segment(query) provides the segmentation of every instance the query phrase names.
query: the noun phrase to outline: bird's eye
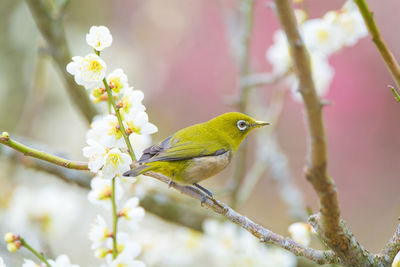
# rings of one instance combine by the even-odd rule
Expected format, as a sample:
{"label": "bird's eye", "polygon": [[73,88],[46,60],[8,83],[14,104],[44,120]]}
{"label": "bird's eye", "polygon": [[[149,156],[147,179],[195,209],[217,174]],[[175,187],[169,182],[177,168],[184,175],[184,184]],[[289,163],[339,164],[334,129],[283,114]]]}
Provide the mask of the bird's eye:
{"label": "bird's eye", "polygon": [[237,123],[237,125],[238,129],[242,131],[246,130],[247,126],[247,125],[246,121],[242,120],[239,120]]}

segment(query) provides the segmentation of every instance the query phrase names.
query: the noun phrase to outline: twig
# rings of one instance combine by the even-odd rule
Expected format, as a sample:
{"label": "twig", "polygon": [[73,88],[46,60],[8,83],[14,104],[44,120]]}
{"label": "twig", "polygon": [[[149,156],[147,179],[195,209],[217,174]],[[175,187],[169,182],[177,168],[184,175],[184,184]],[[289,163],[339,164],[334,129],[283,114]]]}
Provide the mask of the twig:
{"label": "twig", "polygon": [[[342,229],[338,237],[339,238],[346,240],[346,247],[339,250],[334,250],[338,256],[346,266],[368,267],[375,266],[379,266],[374,256],[363,247],[357,241],[346,225],[342,220],[339,226]],[[326,231],[321,228],[320,218],[320,214],[309,216],[309,223],[313,226],[314,230],[318,233],[324,242],[330,247],[330,238],[326,238]]]}
{"label": "twig", "polygon": [[397,88],[400,89],[400,67],[394,56],[391,52],[386,43],[381,35],[379,30],[374,19],[373,14],[370,10],[365,0],[354,0],[357,5],[363,18],[366,25],[374,43],[381,55],[396,84]]}
{"label": "twig", "polygon": [[[154,189],[147,193],[141,201],[141,205],[147,211],[165,220],[197,230],[201,231],[203,222],[207,219],[212,216],[200,209],[194,209],[192,205],[170,197],[163,196],[163,201],[158,201],[160,198],[160,194],[165,194]],[[13,147],[0,147],[0,154],[16,163],[21,164],[28,168],[32,168],[41,171],[52,174],[68,183],[73,183],[85,189],[90,189],[90,181],[92,177],[88,172],[77,172],[73,169],[64,168],[60,168],[59,165],[55,165],[51,162],[46,160],[53,158],[53,155],[49,154],[44,158],[40,158],[27,157],[18,151]],[[35,144],[38,147],[43,147],[43,145]]]}
{"label": "twig", "polygon": [[275,0],[276,8],[279,19],[283,29],[286,34],[292,54],[294,67],[296,73],[299,81],[299,87],[303,100],[305,109],[309,140],[306,175],[307,179],[311,182],[319,197],[321,209],[321,232],[327,245],[339,256],[345,265],[352,266],[367,266],[370,257],[369,252],[366,256],[360,244],[351,250],[349,246],[353,244],[342,231],[340,223],[340,211],[337,198],[337,193],[335,183],[327,174],[327,149],[325,131],[322,113],[322,106],[316,92],[312,77],[309,55],[302,40],[299,32],[292,5],[290,0]]}
{"label": "twig", "polygon": [[273,73],[258,73],[250,74],[242,78],[241,83],[241,87],[246,87],[253,88],[267,85],[274,84],[278,82],[287,76],[288,72],[287,74],[281,75],[277,75]]}
{"label": "twig", "polygon": [[20,241],[22,245],[23,246],[36,256],[39,259],[47,265],[45,266],[52,267],[48,261],[47,260],[45,256],[44,258],[44,255],[38,252],[26,242],[23,238],[19,238]]}
{"label": "twig", "polygon": [[[279,119],[280,119],[286,97],[287,90],[285,86],[281,88],[278,87],[274,89],[267,112],[261,112],[269,114],[266,117],[272,125],[267,130],[257,132],[257,150],[253,164],[248,170],[242,186],[239,193],[239,201],[242,203],[247,200],[261,176],[268,171],[271,172],[271,176],[275,181],[282,201],[286,204],[288,213],[293,221],[306,221],[308,216],[305,211],[304,198],[301,191],[298,189],[293,180],[288,163],[287,157],[281,149],[275,135]],[[260,112],[256,112],[258,115]]]}
{"label": "twig", "polygon": [[60,166],[71,169],[84,170],[89,170],[86,162],[74,161],[66,159],[53,155],[44,152],[33,148],[28,147],[16,141],[11,139],[8,133],[3,132],[0,137],[0,143],[8,146],[22,153],[26,156],[28,156],[36,158],[47,161]]}
{"label": "twig", "polygon": [[113,246],[112,255],[114,260],[117,257],[118,253],[117,244],[118,246],[117,239],[118,220],[119,218],[117,212],[116,200],[115,193],[115,185],[116,179],[115,176],[112,180],[112,196],[111,200],[112,204],[113,226],[113,237],[112,235]]}
{"label": "twig", "polygon": [[[249,59],[250,39],[253,22],[253,18],[254,0],[244,0],[241,4],[240,14],[243,21],[242,29],[242,33],[239,53],[240,81],[249,74]],[[235,161],[236,163],[233,177],[232,186],[233,191],[231,196],[232,206],[236,207],[238,203],[238,195],[240,186],[245,176],[245,170],[247,159],[246,155],[247,153],[247,142],[243,142],[242,146],[241,146],[237,152]],[[239,87],[237,107],[238,111],[243,113],[247,113],[249,96],[250,96],[250,87],[241,85]]]}
{"label": "twig", "polygon": [[[275,245],[287,250],[298,256],[303,256],[310,260],[319,264],[335,263],[339,263],[339,260],[332,251],[323,251],[307,248],[290,239],[275,233],[255,223],[246,217],[238,213],[228,206],[221,202],[215,199],[211,199],[207,198],[203,205],[215,212],[222,215],[227,219],[248,231],[262,242]],[[180,185],[175,183],[171,183],[169,178],[160,174],[152,172],[149,172],[144,175],[150,176],[167,184],[183,194],[199,200],[206,196],[204,193],[193,187]]]}
{"label": "twig", "polygon": [[389,86],[390,89],[391,87],[391,90],[397,102],[400,102],[400,95],[397,91],[393,86]]}
{"label": "twig", "polygon": [[48,49],[64,79],[66,86],[66,90],[74,104],[76,104],[79,110],[89,123],[93,120],[92,119],[97,113],[84,88],[76,84],[73,77],[66,72],[66,65],[71,61],[71,54],[66,40],[63,22],[62,14],[57,14],[62,8],[59,10],[54,10],[45,3],[47,1],[39,0],[26,0],[27,3],[38,28],[42,34],[47,43]]}
{"label": "twig", "polygon": [[105,77],[103,80],[104,87],[105,86],[108,97],[108,99],[112,106],[114,110],[119,123],[120,130],[122,134],[126,144],[128,148],[128,151],[132,159],[132,161],[136,161],[136,158],[131,144],[128,136],[126,132],[120,112],[116,104],[114,99],[110,88],[106,79]]}

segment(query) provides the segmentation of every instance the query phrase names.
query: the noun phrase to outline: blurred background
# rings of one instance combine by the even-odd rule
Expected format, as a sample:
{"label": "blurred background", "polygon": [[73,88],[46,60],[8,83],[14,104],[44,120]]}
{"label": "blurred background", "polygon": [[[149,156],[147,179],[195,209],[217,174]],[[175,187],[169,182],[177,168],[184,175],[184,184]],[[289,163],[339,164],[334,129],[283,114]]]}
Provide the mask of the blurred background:
{"label": "blurred background", "polygon": [[[240,6],[237,0],[193,0],[89,1],[71,1],[66,8],[64,21],[67,39],[72,55],[84,55],[91,52],[84,39],[91,25],[107,25],[113,36],[113,45],[102,53],[110,70],[120,67],[127,73],[131,85],[145,93],[144,103],[152,123],[158,126],[159,132],[151,137],[155,143],[183,127],[207,120],[224,112],[238,110],[231,102],[237,94],[240,83],[240,68],[231,43],[236,27],[234,18]],[[370,38],[366,37],[352,47],[346,48],[331,57],[330,62],[336,72],[328,93],[324,98],[332,102],[324,111],[328,142],[328,169],[337,186],[342,216],[360,243],[373,252],[378,252],[392,235],[398,222],[400,206],[399,181],[400,125],[399,120],[400,104],[396,102],[388,86],[394,83]],[[0,5],[0,130],[52,152],[60,152],[70,159],[84,160],[81,150],[85,143],[85,134],[89,126],[69,97],[60,72],[52,58],[40,49],[45,43],[24,1],[2,0]],[[22,207],[15,204],[15,194],[28,199],[62,197],[53,203],[61,212],[76,215],[60,222],[65,231],[57,230],[49,242],[54,253],[67,252],[75,262],[85,266],[93,264],[87,256],[90,244],[86,239],[89,224],[95,213],[87,202],[86,189],[64,183],[52,175],[26,168],[3,151],[0,163],[0,234],[25,228],[24,214],[14,213]],[[302,192],[305,206],[317,213],[318,200],[314,191],[305,178],[303,172],[306,160],[306,136],[302,104],[287,94],[283,101],[282,113],[274,126],[274,144],[278,143],[290,170],[290,179]],[[287,235],[287,226],[294,221],[280,193],[278,174],[269,167],[262,174],[250,196],[236,207],[240,212],[274,232]],[[266,50],[273,42],[272,35],[279,27],[276,16],[268,1],[256,0],[249,52],[249,64],[252,73],[263,73],[272,70],[265,57]],[[396,57],[400,59],[400,20],[398,13],[400,2],[395,0],[369,1],[382,34]],[[271,107],[272,91],[283,84],[273,84],[250,89],[249,113],[261,120],[268,120],[259,109]],[[229,202],[229,190],[235,166],[235,162],[215,178],[203,184],[216,193],[217,197]],[[320,17],[328,10],[341,8],[344,1],[328,1],[306,0],[305,5],[311,17]],[[256,140],[258,136],[268,135],[267,130],[260,134],[250,134],[248,142],[246,169],[250,169],[257,160],[261,142]],[[6,259],[10,256],[1,240],[0,255]],[[84,250],[70,245],[78,240],[87,243]],[[31,189],[37,189],[36,193],[29,193]],[[265,145],[273,143],[265,140]]]}

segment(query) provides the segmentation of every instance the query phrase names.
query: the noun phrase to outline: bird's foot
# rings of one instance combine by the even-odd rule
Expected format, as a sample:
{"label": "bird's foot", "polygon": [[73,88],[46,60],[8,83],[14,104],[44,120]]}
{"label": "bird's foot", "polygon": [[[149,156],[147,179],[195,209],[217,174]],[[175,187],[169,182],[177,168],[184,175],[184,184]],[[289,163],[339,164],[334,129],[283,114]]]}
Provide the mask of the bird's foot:
{"label": "bird's foot", "polygon": [[171,179],[168,183],[168,188],[171,188],[174,184],[175,186],[175,181],[174,183]]}
{"label": "bird's foot", "polygon": [[203,187],[196,183],[192,184],[203,192],[207,194],[208,195],[203,196],[200,201],[202,207],[203,206],[204,206],[205,201],[206,203],[207,198],[212,199],[210,200],[214,200],[214,197],[211,191]]}

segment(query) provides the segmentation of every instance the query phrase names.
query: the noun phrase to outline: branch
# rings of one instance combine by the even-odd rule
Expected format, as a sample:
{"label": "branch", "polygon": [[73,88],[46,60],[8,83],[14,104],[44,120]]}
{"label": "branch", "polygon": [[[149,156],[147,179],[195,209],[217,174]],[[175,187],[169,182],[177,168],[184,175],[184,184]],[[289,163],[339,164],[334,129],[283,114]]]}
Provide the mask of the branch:
{"label": "branch", "polygon": [[381,55],[396,84],[397,88],[400,89],[400,67],[394,56],[389,49],[386,43],[381,35],[379,30],[374,19],[373,14],[370,10],[365,0],[354,0],[358,7],[370,34],[374,43]]}
{"label": "branch", "polygon": [[[242,30],[242,34],[240,38],[239,62],[240,74],[240,81],[249,74],[249,59],[250,39],[253,22],[254,0],[244,0],[241,4],[240,12],[241,18],[243,21]],[[246,155],[247,153],[247,142],[243,142],[242,146],[239,149],[236,154],[235,167],[232,188],[233,190],[231,198],[233,207],[236,207],[239,203],[238,197],[240,186],[245,176],[245,170],[247,159]],[[238,111],[243,113],[247,113],[249,99],[251,87],[240,84],[239,87],[237,107]]]}
{"label": "branch", "polygon": [[[346,249],[336,249],[334,250],[339,258],[348,266],[357,266],[361,267],[380,266],[376,264],[375,257],[359,244],[344,222],[342,220],[340,223],[341,232],[338,237],[345,240],[348,240]],[[321,228],[320,219],[321,219],[320,214],[316,215],[309,216],[309,222],[313,227],[313,228],[320,236],[325,243],[329,246],[330,240],[326,235],[325,231]]]}
{"label": "branch", "polygon": [[63,167],[71,169],[82,170],[89,170],[86,162],[73,161],[66,159],[53,155],[47,153],[33,148],[28,147],[16,141],[11,139],[8,133],[3,132],[0,137],[0,143],[8,146],[22,153],[26,156],[28,156],[43,160],[57,165]]}
{"label": "branch", "polygon": [[66,65],[71,61],[71,54],[66,40],[63,22],[62,19],[62,14],[58,13],[64,8],[58,10],[54,10],[45,4],[46,1],[40,0],[26,0],[27,3],[38,28],[42,34],[47,43],[48,49],[64,79],[66,85],[66,89],[73,103],[75,103],[79,110],[89,123],[93,120],[92,119],[97,113],[84,88],[76,84],[73,77],[66,72]]}
{"label": "branch", "polygon": [[[309,55],[300,35],[292,6],[290,0],[275,0],[278,16],[283,29],[285,31],[291,51],[294,68],[299,81],[299,90],[303,99],[306,115],[306,119],[309,139],[306,175],[307,179],[311,182],[319,197],[321,209],[321,233],[326,243],[340,258],[345,265],[352,266],[361,266],[369,261],[370,254],[363,254],[364,250],[358,243],[355,243],[355,247],[350,250],[350,246],[354,244],[343,231],[340,222],[340,211],[338,203],[335,182],[327,175],[327,150],[325,130],[322,114],[322,106],[319,98],[316,93],[315,87],[312,78]],[[353,249],[359,252],[353,257]]]}
{"label": "branch", "polygon": [[[319,264],[336,263],[340,261],[332,251],[322,251],[309,248],[303,246],[290,239],[275,233],[255,223],[246,217],[238,213],[228,206],[221,202],[215,199],[206,198],[204,206],[223,216],[230,221],[238,225],[252,234],[262,242],[278,246],[291,252],[297,256],[303,256],[310,260]],[[181,193],[196,199],[200,200],[207,195],[195,188],[190,186],[183,186],[173,182],[166,176],[152,172],[148,172],[144,175],[150,176],[167,184],[177,190]]]}
{"label": "branch", "polygon": [[[201,231],[203,222],[211,217],[209,214],[202,210],[197,209],[193,209],[193,205],[188,205],[188,202],[183,203],[179,200],[163,195],[163,201],[159,201],[161,193],[157,190],[151,190],[141,200],[141,204],[145,209],[147,211],[165,220],[197,230]],[[59,168],[60,165],[56,165],[51,161],[46,161],[50,158],[57,157],[50,154],[46,154],[46,157],[37,158],[33,157],[26,157],[19,152],[25,153],[20,150],[16,150],[16,146],[10,146],[3,149],[0,146],[0,154],[26,167],[41,171],[54,175],[59,178],[68,183],[73,183],[85,189],[90,189],[90,180],[93,177],[86,172],[77,172],[73,169],[63,168]],[[0,137],[0,143],[3,143],[3,137]],[[28,148],[31,152],[34,149]]]}

